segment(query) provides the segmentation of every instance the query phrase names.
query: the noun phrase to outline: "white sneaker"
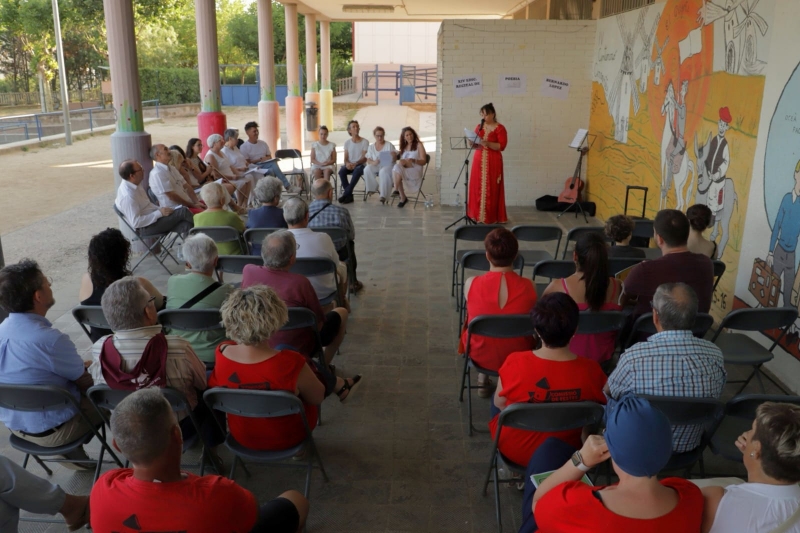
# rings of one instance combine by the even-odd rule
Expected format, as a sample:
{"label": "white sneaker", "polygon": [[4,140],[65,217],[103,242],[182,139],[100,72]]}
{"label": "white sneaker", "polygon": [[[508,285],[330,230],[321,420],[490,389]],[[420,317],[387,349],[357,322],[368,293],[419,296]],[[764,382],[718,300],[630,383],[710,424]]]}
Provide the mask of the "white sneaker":
{"label": "white sneaker", "polygon": [[287,190],[288,193],[293,194],[297,194],[301,193],[303,189],[301,187],[295,186],[290,186]]}

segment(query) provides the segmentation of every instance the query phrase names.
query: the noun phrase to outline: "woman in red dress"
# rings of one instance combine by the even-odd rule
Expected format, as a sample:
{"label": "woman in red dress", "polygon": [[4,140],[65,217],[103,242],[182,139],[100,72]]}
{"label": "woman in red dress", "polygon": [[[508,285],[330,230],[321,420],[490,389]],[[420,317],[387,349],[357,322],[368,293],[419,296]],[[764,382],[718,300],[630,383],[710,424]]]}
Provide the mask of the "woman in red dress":
{"label": "woman in red dress", "polygon": [[507,143],[507,132],[503,125],[497,122],[494,106],[490,103],[483,106],[480,111],[482,119],[481,124],[475,128],[475,132],[481,139],[480,145],[475,145],[475,150],[470,177],[468,211],[468,216],[480,223],[490,224],[507,222],[504,192],[503,160],[501,152],[505,150]]}

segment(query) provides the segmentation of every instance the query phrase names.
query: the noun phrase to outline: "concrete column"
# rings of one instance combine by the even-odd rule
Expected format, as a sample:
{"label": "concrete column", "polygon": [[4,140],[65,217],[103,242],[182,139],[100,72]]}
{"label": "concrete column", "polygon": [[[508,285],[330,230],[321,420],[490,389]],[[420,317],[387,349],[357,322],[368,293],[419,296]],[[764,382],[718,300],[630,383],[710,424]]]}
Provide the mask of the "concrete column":
{"label": "concrete column", "polygon": [[285,15],[287,70],[287,83],[288,95],[285,102],[286,120],[287,142],[288,148],[303,150],[304,145],[303,138],[303,101],[299,78],[299,48],[297,22],[297,4],[284,3]]}
{"label": "concrete column", "polygon": [[328,126],[329,128],[333,128],[333,93],[331,89],[330,58],[330,22],[326,20],[320,20],[320,79],[321,83],[320,100],[319,122]]}
{"label": "concrete column", "polygon": [[206,139],[213,133],[222,134],[227,126],[225,114],[221,110],[220,81],[219,72],[217,30],[215,4],[215,0],[195,0],[197,46],[200,90],[201,94],[201,111],[198,115],[198,136],[204,144],[203,156],[207,152]]}
{"label": "concrete column", "polygon": [[[318,111],[318,118],[320,117],[319,112],[320,99],[319,86],[316,73],[317,57],[316,22],[316,16],[308,13],[305,18],[306,52],[306,77],[307,91],[305,97],[306,104],[312,102],[316,104]],[[318,130],[306,131],[306,139],[312,141],[319,141]]]}
{"label": "concrete column", "polygon": [[273,38],[273,22],[271,0],[257,0],[258,33],[259,45],[259,64],[261,96],[258,106],[258,110],[260,138],[268,144],[273,155],[281,146],[280,137],[279,105],[276,100],[275,85],[274,53]]}

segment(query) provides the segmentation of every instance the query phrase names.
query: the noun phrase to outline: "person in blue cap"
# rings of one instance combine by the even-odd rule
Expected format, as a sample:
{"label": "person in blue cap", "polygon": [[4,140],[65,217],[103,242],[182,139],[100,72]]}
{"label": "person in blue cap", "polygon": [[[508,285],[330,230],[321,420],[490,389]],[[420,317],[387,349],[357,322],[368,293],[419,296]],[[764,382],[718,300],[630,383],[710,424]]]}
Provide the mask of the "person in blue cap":
{"label": "person in blue cap", "polygon": [[[611,400],[606,409],[607,426],[604,435],[590,435],[578,451],[553,437],[541,445],[529,463],[523,507],[523,524],[519,533],[542,532],[575,533],[579,532],[606,533],[629,531],[639,533],[699,532],[702,522],[703,498],[699,488],[688,480],[677,478],[658,479],[657,475],[668,462],[672,453],[672,435],[668,418],[644,399],[628,393],[617,401]],[[586,472],[610,458],[619,481],[616,485],[593,487],[580,481]],[[555,470],[535,490],[530,479],[532,474]]]}

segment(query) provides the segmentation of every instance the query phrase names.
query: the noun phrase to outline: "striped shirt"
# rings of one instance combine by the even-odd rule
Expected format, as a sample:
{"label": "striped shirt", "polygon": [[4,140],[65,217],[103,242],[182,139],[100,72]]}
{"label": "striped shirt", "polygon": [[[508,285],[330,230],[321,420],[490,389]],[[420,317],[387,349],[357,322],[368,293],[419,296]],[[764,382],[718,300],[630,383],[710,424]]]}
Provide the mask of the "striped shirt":
{"label": "striped shirt", "polygon": [[[688,330],[661,331],[653,335],[646,341],[635,344],[622,355],[616,368],[607,380],[610,396],[615,399],[627,392],[645,395],[707,398],[719,398],[726,380],[726,374],[722,352],[716,345],[706,340],[697,338]],[[703,428],[699,426],[673,426],[673,451],[678,453],[692,450],[700,444]]]}
{"label": "striped shirt", "polygon": [[[193,410],[198,402],[198,390],[202,392],[207,388],[206,370],[204,365],[197,356],[189,343],[181,337],[167,334],[168,353],[166,363],[166,378],[167,386],[172,387],[182,392],[187,398]],[[149,340],[162,331],[162,327],[157,325],[134,329],[116,332],[113,336],[113,343],[123,359],[123,370],[127,372],[137,364]],[[100,354],[106,335],[95,343],[92,348],[92,363],[89,369],[95,384],[106,384],[100,362]]]}

